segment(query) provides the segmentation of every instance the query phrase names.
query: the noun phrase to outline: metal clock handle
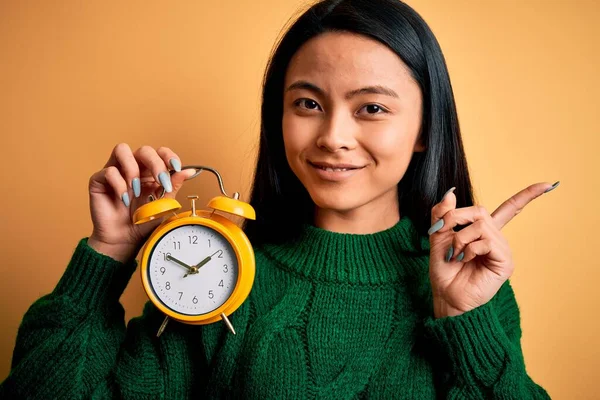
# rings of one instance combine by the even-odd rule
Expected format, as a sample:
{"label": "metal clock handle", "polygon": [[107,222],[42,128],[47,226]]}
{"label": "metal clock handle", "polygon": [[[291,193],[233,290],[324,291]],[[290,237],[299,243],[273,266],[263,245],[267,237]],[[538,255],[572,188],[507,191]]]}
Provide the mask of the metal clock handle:
{"label": "metal clock handle", "polygon": [[[232,197],[228,195],[225,190],[222,177],[216,169],[207,166],[193,165],[188,165],[181,168],[182,171],[186,169],[194,169],[198,171],[195,174],[185,179],[186,181],[194,178],[198,176],[202,171],[206,170],[212,172],[216,177],[218,181],[219,187],[222,194],[226,197],[232,198],[237,200],[240,196],[238,192],[235,192]],[[166,192],[163,187],[159,200],[163,198]],[[149,201],[155,200],[154,196],[150,195]],[[170,172],[171,175],[177,172],[172,170]]]}

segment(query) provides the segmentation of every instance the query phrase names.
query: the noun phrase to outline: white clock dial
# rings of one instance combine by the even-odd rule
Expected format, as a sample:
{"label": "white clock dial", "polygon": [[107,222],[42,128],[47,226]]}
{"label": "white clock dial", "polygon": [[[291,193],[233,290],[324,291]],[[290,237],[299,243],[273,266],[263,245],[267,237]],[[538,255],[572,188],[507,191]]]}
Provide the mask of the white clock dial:
{"label": "white clock dial", "polygon": [[[211,228],[201,225],[183,225],[168,232],[156,243],[150,255],[148,270],[148,280],[154,292],[160,301],[167,307],[176,312],[187,315],[201,315],[206,314],[220,307],[231,295],[237,282],[238,274],[238,261],[235,253],[229,242],[219,233]],[[193,273],[193,267],[203,262],[205,263],[197,269],[197,273]]]}

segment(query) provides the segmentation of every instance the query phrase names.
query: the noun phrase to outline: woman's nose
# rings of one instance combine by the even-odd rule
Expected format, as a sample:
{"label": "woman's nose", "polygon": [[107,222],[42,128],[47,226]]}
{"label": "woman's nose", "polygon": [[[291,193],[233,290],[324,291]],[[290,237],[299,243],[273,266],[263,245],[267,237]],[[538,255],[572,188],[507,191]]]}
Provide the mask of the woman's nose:
{"label": "woman's nose", "polygon": [[357,128],[356,124],[350,116],[344,116],[340,112],[326,120],[319,132],[316,143],[319,148],[331,152],[335,152],[341,150],[350,150],[356,147],[355,132]]}

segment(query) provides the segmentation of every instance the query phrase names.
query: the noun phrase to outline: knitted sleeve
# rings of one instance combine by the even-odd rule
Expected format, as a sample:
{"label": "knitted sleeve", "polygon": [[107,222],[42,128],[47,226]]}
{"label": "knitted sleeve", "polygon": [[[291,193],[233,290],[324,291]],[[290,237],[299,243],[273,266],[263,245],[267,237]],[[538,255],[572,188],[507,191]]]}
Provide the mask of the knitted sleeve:
{"label": "knitted sleeve", "polygon": [[436,319],[430,317],[426,322],[426,330],[444,356],[444,361],[447,385],[447,398],[476,399],[549,399],[547,392],[529,377],[526,370],[520,342],[521,338],[520,315],[512,287],[507,281],[492,300],[486,304],[459,316]]}
{"label": "knitted sleeve", "polygon": [[0,398],[22,399],[71,399],[90,398],[96,387],[106,380],[115,364],[118,351],[125,336],[124,312],[119,299],[136,267],[135,261],[125,265],[95,251],[87,245],[87,239],[82,239],[78,244],[66,270],[53,292],[37,300],[26,313],[19,328],[13,355],[10,374],[0,386]]}

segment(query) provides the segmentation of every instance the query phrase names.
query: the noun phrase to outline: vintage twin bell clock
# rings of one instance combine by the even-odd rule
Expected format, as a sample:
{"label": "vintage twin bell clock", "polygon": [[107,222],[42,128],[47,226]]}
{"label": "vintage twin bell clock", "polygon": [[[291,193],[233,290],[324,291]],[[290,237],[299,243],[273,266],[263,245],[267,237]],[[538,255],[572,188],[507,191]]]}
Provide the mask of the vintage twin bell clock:
{"label": "vintage twin bell clock", "polygon": [[235,331],[227,317],[243,303],[250,293],[255,274],[255,261],[253,249],[246,235],[234,222],[215,211],[255,220],[255,210],[247,203],[240,201],[238,192],[231,197],[226,194],[220,174],[212,168],[203,166],[185,166],[181,169],[197,169],[196,173],[187,179],[192,179],[205,170],[216,174],[222,195],[212,198],[206,207],[211,210],[197,210],[195,203],[199,196],[187,196],[191,201],[191,211],[176,213],[182,206],[176,199],[164,198],[164,191],[159,199],[154,199],[137,209],[133,216],[133,223],[140,224],[171,215],[154,230],[142,249],[140,259],[140,269],[143,286],[151,302],[167,316],[158,330],[157,337],[163,332],[170,318],[183,323],[199,325],[223,321],[234,335]]}

